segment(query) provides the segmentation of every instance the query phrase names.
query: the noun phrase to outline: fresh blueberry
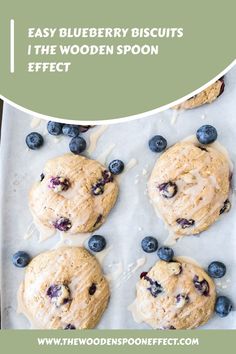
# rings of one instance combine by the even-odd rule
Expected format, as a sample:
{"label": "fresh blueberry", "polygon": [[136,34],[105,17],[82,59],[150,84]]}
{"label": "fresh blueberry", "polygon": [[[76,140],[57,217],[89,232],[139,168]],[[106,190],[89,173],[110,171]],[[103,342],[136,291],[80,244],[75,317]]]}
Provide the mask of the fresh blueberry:
{"label": "fresh blueberry", "polygon": [[94,295],[94,293],[95,293],[97,288],[95,283],[92,283],[92,284],[89,289],[90,290],[88,290],[90,295]]}
{"label": "fresh blueberry", "polygon": [[172,248],[166,247],[160,247],[157,253],[160,259],[164,261],[169,262],[172,260],[174,256],[174,252]]}
{"label": "fresh blueberry", "polygon": [[174,182],[168,181],[170,182],[160,184],[158,187],[158,188],[160,192],[161,196],[168,199],[174,197],[176,194],[178,189],[176,184]]}
{"label": "fresh blueberry", "polygon": [[217,132],[217,131],[213,126],[209,125],[204,125],[198,129],[196,134],[198,141],[202,144],[208,144],[212,143],[216,140],[218,135]]}
{"label": "fresh blueberry", "polygon": [[193,282],[195,287],[200,294],[204,296],[208,296],[209,294],[209,286],[208,282],[204,279],[201,281],[200,281],[198,276],[196,274],[193,279]]}
{"label": "fresh blueberry", "polygon": [[112,174],[117,175],[121,173],[124,169],[124,163],[120,160],[117,159],[110,162],[109,166],[109,170]]}
{"label": "fresh blueberry", "polygon": [[49,134],[56,136],[61,135],[59,134],[63,134],[62,133],[63,124],[58,122],[50,121],[47,124],[47,129]]}
{"label": "fresh blueberry", "polygon": [[232,309],[232,303],[230,299],[225,296],[219,296],[216,301],[215,308],[215,312],[221,317],[225,317],[229,314]]}
{"label": "fresh blueberry", "polygon": [[75,154],[79,154],[85,150],[86,148],[86,142],[84,138],[78,136],[73,138],[72,138],[69,144],[70,151]]}
{"label": "fresh blueberry", "polygon": [[105,247],[106,245],[106,241],[104,237],[100,235],[93,235],[89,240],[88,245],[91,251],[98,252],[102,251]]}
{"label": "fresh blueberry", "polygon": [[216,278],[220,278],[224,276],[226,272],[226,267],[223,263],[218,261],[215,261],[211,263],[210,264],[208,267],[208,272],[211,277]]}
{"label": "fresh blueberry", "polygon": [[161,152],[165,150],[167,146],[167,142],[165,138],[159,135],[157,135],[153,137],[149,140],[149,146],[150,150],[157,153]]}
{"label": "fresh blueberry", "polygon": [[67,326],[63,329],[66,330],[75,330],[76,328],[73,324],[70,324],[66,325]]}
{"label": "fresh blueberry", "polygon": [[155,237],[150,236],[148,236],[144,238],[141,242],[141,246],[144,252],[151,253],[156,251],[158,247],[158,242]]}
{"label": "fresh blueberry", "polygon": [[25,140],[27,145],[29,149],[34,150],[38,149],[43,145],[44,141],[42,135],[36,132],[32,132],[26,136],[26,140]]}
{"label": "fresh blueberry", "polygon": [[62,132],[64,135],[74,138],[72,137],[77,137],[79,135],[80,131],[80,126],[78,125],[68,124],[64,124],[62,128]]}
{"label": "fresh blueberry", "polygon": [[65,232],[69,230],[72,226],[72,224],[68,218],[61,217],[53,223],[53,226],[57,229],[61,231],[64,231]]}
{"label": "fresh blueberry", "polygon": [[30,255],[23,251],[19,251],[17,252],[13,255],[12,260],[13,264],[17,267],[22,268],[26,266],[27,266],[30,261]]}

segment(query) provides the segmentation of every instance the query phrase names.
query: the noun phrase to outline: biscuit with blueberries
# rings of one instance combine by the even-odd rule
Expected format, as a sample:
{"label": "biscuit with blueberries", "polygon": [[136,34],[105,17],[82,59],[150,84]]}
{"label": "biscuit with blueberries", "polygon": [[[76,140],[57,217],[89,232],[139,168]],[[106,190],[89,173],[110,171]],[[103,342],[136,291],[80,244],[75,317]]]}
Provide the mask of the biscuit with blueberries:
{"label": "biscuit with blueberries", "polygon": [[34,328],[43,329],[79,329],[94,328],[98,323],[107,306],[109,298],[109,288],[108,283],[103,274],[100,266],[96,258],[83,248],[69,247],[63,247],[58,249],[40,254],[31,261],[26,269],[25,276],[19,290],[18,297],[19,309],[32,323]]}
{"label": "biscuit with blueberries", "polygon": [[213,313],[216,299],[216,292],[214,283],[204,270],[193,264],[187,263],[179,258],[171,262],[159,261],[146,273],[141,273],[141,278],[138,282],[136,288],[136,298],[134,304],[130,307],[136,322],[144,322],[155,329],[192,329],[203,325],[210,319]]}
{"label": "biscuit with blueberries", "polygon": [[229,195],[231,174],[229,162],[226,156],[212,145],[201,146],[197,141],[183,141],[171,147],[160,156],[157,160],[148,183],[148,190],[151,202],[156,210],[158,216],[162,218],[167,226],[176,237],[197,234],[205,230],[217,220],[223,212],[228,210],[229,203],[228,199]]}

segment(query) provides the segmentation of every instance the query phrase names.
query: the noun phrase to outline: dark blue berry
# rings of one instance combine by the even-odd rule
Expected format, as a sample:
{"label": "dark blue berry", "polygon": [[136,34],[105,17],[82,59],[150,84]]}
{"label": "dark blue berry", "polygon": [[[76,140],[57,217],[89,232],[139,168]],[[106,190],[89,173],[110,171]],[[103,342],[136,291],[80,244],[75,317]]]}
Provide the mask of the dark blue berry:
{"label": "dark blue berry", "polygon": [[209,286],[208,282],[204,279],[201,281],[199,281],[199,278],[196,274],[193,279],[193,282],[195,287],[200,294],[204,296],[208,296],[209,294]]}
{"label": "dark blue berry", "polygon": [[73,138],[72,138],[69,144],[70,151],[75,154],[79,154],[85,150],[86,148],[86,142],[84,138],[78,136]]}
{"label": "dark blue berry", "polygon": [[216,301],[215,308],[215,312],[221,317],[225,317],[229,314],[232,309],[232,303],[230,299],[225,296],[219,296]]}
{"label": "dark blue berry", "polygon": [[220,278],[224,276],[226,272],[226,267],[223,263],[218,261],[213,261],[208,267],[208,272],[211,277],[216,278]]}
{"label": "dark blue berry", "polygon": [[63,177],[57,176],[55,177],[51,177],[49,180],[49,182],[48,187],[56,192],[66,191],[70,187],[70,183],[68,179]]}
{"label": "dark blue berry", "polygon": [[141,242],[141,246],[144,252],[151,253],[156,251],[158,247],[158,242],[156,238],[149,236],[145,237]]}
{"label": "dark blue berry", "polygon": [[167,142],[165,138],[159,135],[157,135],[153,137],[149,140],[149,147],[151,151],[159,153],[165,150],[167,146]]}
{"label": "dark blue berry", "polygon": [[64,231],[65,232],[69,230],[72,226],[72,224],[68,218],[60,217],[62,218],[60,218],[54,222],[53,221],[53,226],[57,229],[61,231]]}
{"label": "dark blue berry", "polygon": [[168,181],[170,182],[160,184],[158,187],[158,188],[160,192],[161,196],[168,199],[174,197],[176,194],[178,189],[176,184],[174,182]]}
{"label": "dark blue berry", "polygon": [[70,324],[66,325],[67,326],[63,329],[66,330],[75,330],[76,328],[73,324]]}
{"label": "dark blue berry", "polygon": [[61,133],[62,135],[62,130],[63,124],[58,122],[50,121],[47,124],[47,129],[49,134],[56,136],[60,135]]}
{"label": "dark blue berry", "polygon": [[38,149],[43,145],[44,141],[42,135],[36,132],[32,132],[26,136],[26,143],[29,148],[29,149],[34,150]]}
{"label": "dark blue berry", "polygon": [[121,173],[124,169],[124,163],[120,160],[117,159],[110,162],[109,166],[109,170],[112,174],[117,175]]}
{"label": "dark blue berry", "polygon": [[157,297],[157,295],[161,293],[163,290],[162,286],[156,281],[154,281],[148,289],[151,292],[152,296]]}
{"label": "dark blue berry", "polygon": [[196,134],[198,141],[202,144],[209,144],[214,142],[217,138],[217,131],[213,126],[209,125],[204,125],[198,129]]}
{"label": "dark blue berry", "polygon": [[78,125],[68,124],[64,124],[62,128],[62,133],[67,136],[72,137],[77,137],[79,135],[80,131],[80,126]]}
{"label": "dark blue berry", "polygon": [[160,247],[157,253],[160,259],[164,261],[169,262],[173,259],[174,255],[174,252],[172,248],[166,247],[162,246],[164,247]]}
{"label": "dark blue berry", "polygon": [[102,251],[105,247],[106,245],[106,241],[104,237],[100,235],[94,235],[89,239],[88,244],[88,245],[91,251],[98,252]]}
{"label": "dark blue berry", "polygon": [[59,284],[55,285],[51,285],[48,289],[46,294],[51,298],[59,297],[62,291],[62,286]]}
{"label": "dark blue berry", "polygon": [[28,265],[30,261],[30,255],[23,251],[18,251],[13,255],[12,260],[13,264],[17,267],[22,268]]}

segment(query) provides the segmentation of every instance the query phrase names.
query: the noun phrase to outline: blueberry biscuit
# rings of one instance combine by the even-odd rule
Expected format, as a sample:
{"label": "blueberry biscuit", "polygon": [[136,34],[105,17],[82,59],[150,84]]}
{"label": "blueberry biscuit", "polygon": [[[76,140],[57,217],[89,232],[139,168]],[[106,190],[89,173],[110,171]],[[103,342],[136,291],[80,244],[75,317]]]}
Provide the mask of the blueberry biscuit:
{"label": "blueberry biscuit", "polygon": [[137,322],[144,322],[156,329],[193,329],[206,323],[211,317],[213,313],[216,297],[215,285],[210,277],[199,267],[193,264],[187,263],[180,259],[170,262],[158,261],[149,272],[141,274],[141,278],[136,287],[137,291],[135,303],[130,307],[134,317]]}
{"label": "blueberry biscuit", "polygon": [[19,308],[21,312],[25,314],[32,323],[34,328],[43,329],[79,329],[92,328],[96,326],[108,304],[109,296],[109,288],[108,283],[102,273],[100,266],[95,257],[91,256],[84,248],[66,247],[43,253],[34,258],[27,267],[24,280],[21,285],[19,290],[18,297]]}
{"label": "blueberry biscuit", "polygon": [[155,165],[148,183],[148,190],[151,201],[157,213],[176,236],[176,237],[188,235],[197,234],[205,230],[218,219],[221,214],[228,209],[229,203],[228,198],[229,194],[231,173],[228,159],[223,153],[212,145],[200,146],[197,142],[187,141],[182,141],[169,148],[157,161]]}
{"label": "blueberry biscuit", "polygon": [[105,169],[105,167],[98,162],[81,156],[71,154],[67,154],[48,161],[41,176],[41,181],[35,183],[30,192],[29,205],[34,218],[37,224],[48,228],[55,229],[66,232],[70,234],[91,232],[99,227],[104,222],[106,217],[114,205],[116,201],[118,193],[118,186],[110,172]]}
{"label": "blueberry biscuit", "polygon": [[192,97],[182,103],[175,106],[173,108],[178,110],[183,109],[190,109],[198,107],[207,103],[211,103],[215,100],[223,93],[224,89],[224,80],[225,79],[221,78],[211,85],[204,90]]}

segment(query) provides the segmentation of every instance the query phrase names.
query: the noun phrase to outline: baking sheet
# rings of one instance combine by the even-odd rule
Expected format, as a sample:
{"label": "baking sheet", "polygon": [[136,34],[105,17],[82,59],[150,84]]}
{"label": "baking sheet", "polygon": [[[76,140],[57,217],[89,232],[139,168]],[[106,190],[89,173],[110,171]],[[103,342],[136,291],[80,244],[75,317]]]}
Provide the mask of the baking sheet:
{"label": "baking sheet", "polygon": [[[212,124],[217,128],[219,135],[218,141],[227,147],[234,165],[236,161],[235,139],[236,135],[236,66],[225,76],[225,93],[213,103],[193,110],[176,114],[171,110],[133,121],[108,126],[98,140],[95,151],[84,154],[90,158],[103,159],[107,156],[107,163],[117,157],[130,166],[119,178],[120,192],[118,201],[104,225],[96,232],[105,236],[108,244],[106,254],[102,263],[104,271],[111,279],[111,301],[98,326],[103,329],[126,328],[140,329],[149,327],[144,324],[136,324],[127,308],[135,299],[135,285],[141,272],[149,269],[157,259],[156,254],[146,254],[141,250],[140,243],[143,237],[150,235],[156,236],[161,246],[169,234],[162,221],[158,219],[148,199],[146,191],[146,184],[158,154],[152,153],[147,146],[149,138],[156,134],[165,136],[169,146],[186,137],[195,133],[198,127],[204,124]],[[59,234],[45,241],[39,244],[36,231],[32,230],[32,237],[26,240],[24,236],[32,226],[32,218],[28,208],[28,192],[33,182],[38,179],[45,163],[48,159],[68,151],[69,138],[63,137],[58,139],[47,134],[45,121],[38,122],[34,117],[20,111],[5,103],[4,106],[1,149],[2,205],[1,215],[2,219],[2,322],[3,328],[23,329],[31,327],[23,315],[17,314],[16,293],[24,274],[24,269],[18,269],[12,265],[11,256],[18,250],[24,250],[34,256],[55,246],[60,240]],[[185,256],[192,257],[205,268],[213,260],[223,261],[228,269],[225,277],[216,281],[218,293],[227,295],[235,302],[236,284],[236,231],[235,205],[234,202],[231,211],[198,237],[194,236],[183,238],[173,246],[176,256]],[[234,310],[229,316],[223,319],[215,315],[202,329],[229,329],[236,328],[236,313]],[[30,131],[38,131],[45,136],[45,145],[39,151],[31,151],[26,148],[25,137]],[[83,135],[89,144],[89,135],[102,128],[97,126]],[[70,244],[72,239],[65,239],[64,243]],[[75,236],[73,244],[78,242]]]}

